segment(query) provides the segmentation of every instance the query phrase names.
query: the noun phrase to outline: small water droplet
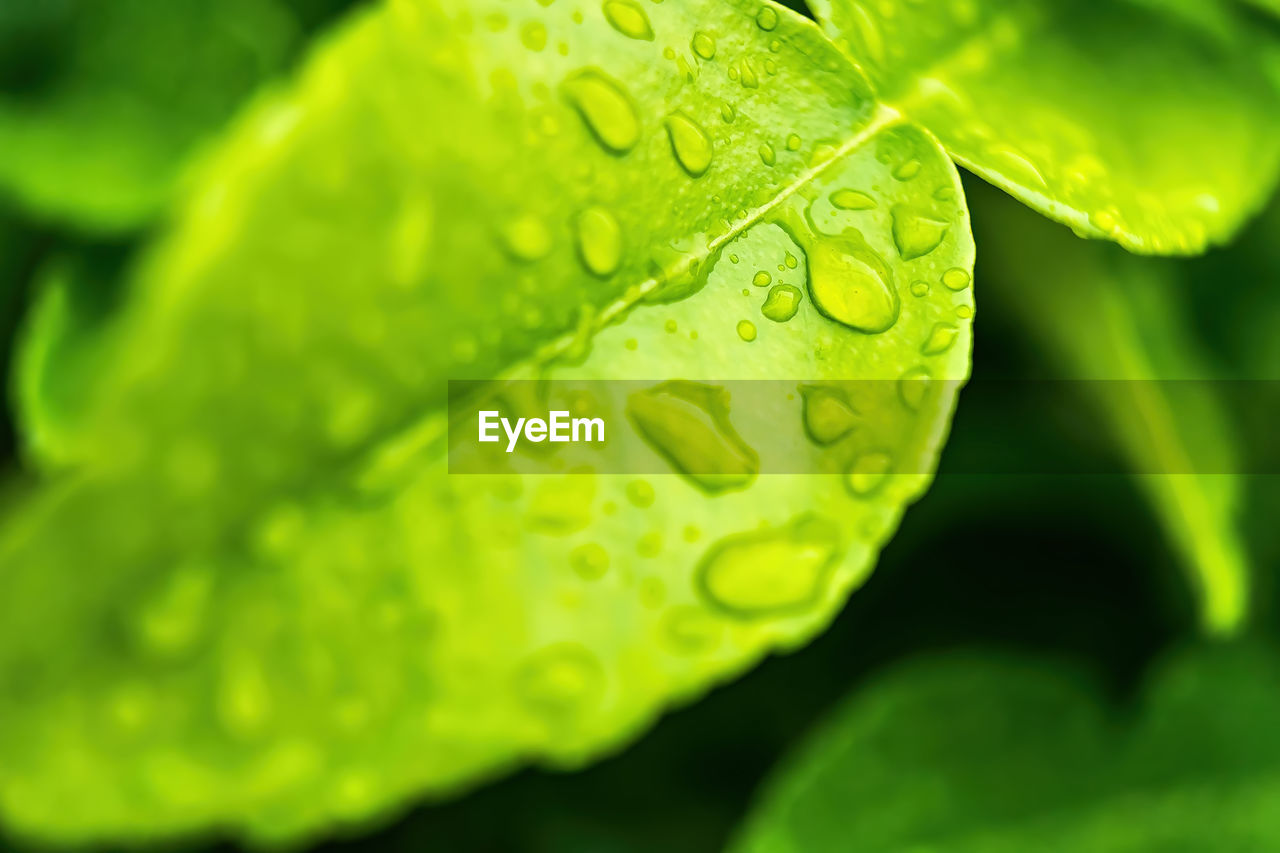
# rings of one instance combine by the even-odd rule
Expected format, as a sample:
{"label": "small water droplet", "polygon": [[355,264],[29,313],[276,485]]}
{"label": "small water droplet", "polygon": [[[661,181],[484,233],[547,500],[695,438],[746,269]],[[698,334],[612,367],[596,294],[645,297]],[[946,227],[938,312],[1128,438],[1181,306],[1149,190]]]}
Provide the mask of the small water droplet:
{"label": "small water droplet", "polygon": [[682,112],[676,112],[667,117],[666,126],[669,138],[675,157],[685,171],[692,177],[697,178],[703,175],[709,167],[713,156],[713,143],[703,128]]}
{"label": "small water droplet", "polygon": [[726,123],[730,123],[734,121],[736,114],[734,108],[728,102],[722,102],[720,109],[722,120]]}
{"label": "small water droplet", "polygon": [[637,543],[636,550],[637,554],[643,558],[653,558],[659,556],[662,550],[662,535],[660,531],[651,531],[641,536]]}
{"label": "small water droplet", "polygon": [[716,47],[715,39],[710,35],[704,32],[697,32],[693,37],[691,44],[692,49],[695,54],[704,60],[710,60],[714,58]]}
{"label": "small water droplet", "polygon": [[939,246],[947,233],[949,223],[928,217],[904,205],[895,205],[892,209],[892,236],[899,254],[903,260],[912,260],[929,254]]}
{"label": "small water droplet", "polygon": [[608,569],[610,562],[608,551],[597,543],[588,543],[577,547],[570,554],[570,564],[574,572],[584,580],[596,580],[604,576]]}
{"label": "small water droplet", "polygon": [[759,149],[759,155],[763,163],[768,166],[773,166],[776,162],[776,155],[774,150],[769,143],[763,143]]}
{"label": "small water droplet", "polygon": [[914,297],[924,297],[929,293],[930,287],[927,282],[916,280],[910,286],[910,291]]}
{"label": "small water droplet", "polygon": [[590,272],[599,277],[606,277],[614,273],[620,265],[622,254],[622,235],[618,222],[609,211],[601,207],[595,206],[587,209],[578,216],[576,223],[579,253],[583,263]]}
{"label": "small water droplet", "polygon": [[527,659],[516,674],[515,685],[517,693],[530,709],[540,713],[558,716],[575,714],[586,709],[602,695],[605,679],[604,670],[591,652],[579,643],[566,642],[544,648]]}
{"label": "small water droplet", "polygon": [[620,33],[632,39],[653,41],[654,35],[649,19],[642,6],[634,0],[604,0],[603,12],[610,25]]}
{"label": "small water droplet", "polygon": [[522,26],[520,32],[520,38],[523,45],[528,49],[539,53],[545,48],[547,41],[547,32],[545,27],[540,21],[529,21]]}
{"label": "small water droplet", "polygon": [[749,58],[743,56],[738,65],[741,85],[745,88],[753,89],[758,88],[759,82],[757,74]]}
{"label": "small water droplet", "polygon": [[522,261],[534,261],[546,256],[550,251],[552,244],[552,236],[543,220],[531,214],[524,214],[509,222],[502,230],[503,241],[509,253],[516,259]]}
{"label": "small water droplet", "polygon": [[942,283],[950,290],[958,292],[965,289],[971,283],[971,275],[966,271],[959,268],[953,268],[946,271],[942,277]]}
{"label": "small water droplet", "polygon": [[672,334],[676,333],[678,329],[678,323],[673,319],[667,319],[664,324],[664,329],[667,333]]}
{"label": "small water droplet", "polygon": [[877,205],[876,201],[868,194],[854,190],[842,189],[831,194],[830,199],[832,205],[838,209],[856,211],[874,209]]}
{"label": "small water droplet", "polygon": [[831,445],[849,434],[857,426],[858,414],[840,388],[821,385],[800,385],[799,389],[803,402],[803,424],[810,439],[821,446]]}
{"label": "small water droplet", "polygon": [[769,6],[764,6],[758,12],[756,18],[757,24],[762,31],[771,31],[775,29],[778,23],[778,16],[775,10]]}
{"label": "small water droplet", "polygon": [[700,607],[686,605],[673,608],[664,615],[662,622],[664,638],[673,653],[692,656],[708,653],[718,645],[722,630],[720,622]]}
{"label": "small water droplet", "polygon": [[847,488],[854,496],[863,498],[871,496],[879,489],[892,467],[892,459],[887,453],[876,451],[861,454],[855,458],[847,469],[845,481]]}
{"label": "small water droplet", "polygon": [[933,328],[928,338],[921,349],[923,355],[936,355],[946,352],[954,343],[958,335],[958,329],[953,325],[946,323],[936,323]]}
{"label": "small water droplet", "polygon": [[962,304],[956,307],[956,316],[960,319],[966,320],[972,318],[974,313],[972,307],[968,305]]}
{"label": "small water droplet", "polygon": [[621,86],[596,69],[586,69],[568,77],[563,85],[567,98],[578,112],[598,142],[611,153],[620,154],[627,152],[638,142],[640,131],[639,120],[633,103]]}
{"label": "small water droplet", "polygon": [[736,327],[739,337],[746,342],[751,342],[755,340],[757,336],[757,330],[754,324],[750,320],[740,320]]}
{"label": "small water droplet", "polygon": [[797,312],[802,298],[801,290],[791,285],[779,284],[771,289],[761,309],[762,314],[767,318],[775,322],[786,322],[793,318]]}
{"label": "small water droplet", "polygon": [[629,482],[625,488],[626,497],[631,504],[639,508],[647,508],[653,504],[655,496],[652,486],[644,480],[635,480]]}
{"label": "small water droplet", "polygon": [[791,252],[785,252],[784,265],[787,269],[796,269],[798,266],[798,260]]}
{"label": "small water droplet", "polygon": [[920,173],[922,166],[919,160],[912,159],[903,163],[893,170],[893,176],[900,181],[906,182],[912,180]]}
{"label": "small water droplet", "polygon": [[929,390],[932,379],[931,375],[924,367],[916,367],[905,371],[899,379],[898,388],[900,398],[907,408],[916,411],[920,409],[925,397]]}
{"label": "small water droplet", "polygon": [[710,606],[738,619],[769,618],[804,612],[818,603],[840,550],[839,530],[832,522],[812,516],[802,516],[783,527],[732,535],[715,544],[702,559],[696,571],[698,589]]}
{"label": "small water droplet", "polygon": [[785,142],[785,146],[788,151],[797,151],[801,147],[802,141],[800,137],[796,134],[792,133],[787,136]]}
{"label": "small water droplet", "polygon": [[772,277],[770,273],[761,269],[753,276],[752,284],[758,287],[764,287],[769,285],[772,281]]}

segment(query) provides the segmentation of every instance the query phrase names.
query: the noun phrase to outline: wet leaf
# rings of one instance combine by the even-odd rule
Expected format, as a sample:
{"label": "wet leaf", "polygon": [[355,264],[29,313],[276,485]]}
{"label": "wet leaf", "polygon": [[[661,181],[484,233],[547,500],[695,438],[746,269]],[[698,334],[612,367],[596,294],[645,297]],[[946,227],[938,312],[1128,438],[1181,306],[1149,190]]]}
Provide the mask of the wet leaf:
{"label": "wet leaf", "polygon": [[[925,489],[969,360],[973,249],[958,175],[937,142],[867,96],[861,78],[809,22],[771,4],[609,4],[609,9],[404,0],[358,17],[317,54],[292,89],[260,102],[208,160],[174,226],[138,267],[123,311],[76,362],[93,366],[79,406],[30,407],[31,418],[56,417],[53,474],[5,519],[0,541],[0,807],[11,826],[53,840],[150,837],[217,825],[266,841],[365,820],[420,796],[445,796],[530,759],[570,767],[634,738],[659,712],[818,632],[868,571],[906,505]],[[657,476],[597,473],[448,475],[446,381],[515,378],[683,380],[646,395],[638,418],[611,420],[617,429],[640,429]],[[801,389],[838,379],[878,380],[875,405],[859,404],[857,428],[814,442]],[[719,454],[718,481],[681,473],[687,449],[654,447],[675,436],[659,405],[674,404],[708,455]],[[756,474],[772,441],[831,474]],[[774,380],[780,392],[759,409],[713,386],[748,379]],[[763,274],[800,294],[793,310],[764,312],[771,290],[753,283]],[[855,191],[873,204],[835,205]],[[621,413],[629,396],[599,401]],[[55,362],[74,350],[47,346]]]}
{"label": "wet leaf", "polygon": [[827,30],[868,74],[880,96],[934,132],[958,162],[1045,214],[1087,236],[1106,238],[1141,253],[1188,254],[1225,242],[1272,193],[1280,161],[1280,99],[1262,69],[1262,33],[1236,18],[1227,5],[1197,0],[1163,3],[1134,0],[1089,4],[1060,0],[985,0],[905,6],[846,0],[816,0],[813,5]]}

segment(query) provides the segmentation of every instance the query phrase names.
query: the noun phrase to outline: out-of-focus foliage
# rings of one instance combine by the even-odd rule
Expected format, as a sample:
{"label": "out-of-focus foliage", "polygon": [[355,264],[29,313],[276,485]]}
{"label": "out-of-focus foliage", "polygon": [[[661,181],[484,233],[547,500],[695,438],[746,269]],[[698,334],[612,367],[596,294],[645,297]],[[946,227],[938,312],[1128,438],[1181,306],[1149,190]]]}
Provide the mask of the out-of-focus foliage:
{"label": "out-of-focus foliage", "polygon": [[1135,708],[1112,708],[1095,687],[1051,661],[1005,659],[989,654],[952,654],[904,666],[857,691],[776,775],[749,821],[735,849],[764,852],[929,849],[980,851],[1263,850],[1280,845],[1280,738],[1273,723],[1280,711],[1280,668],[1272,654],[1256,649],[1230,649],[1181,655],[1157,670]]}
{"label": "out-of-focus foliage", "polygon": [[1263,38],[1218,0],[1090,2],[1086,0],[986,0],[909,4],[881,4],[851,0],[817,0],[812,4],[828,31],[869,75],[878,94],[935,133],[958,162],[1048,216],[1065,223],[1082,235],[1111,239],[1138,253],[1188,254],[1225,241],[1266,202],[1274,186],[1280,158],[1280,98],[1258,62]]}
{"label": "out-of-focus foliage", "polygon": [[301,42],[300,26],[321,22],[337,3],[327,2],[286,3],[281,0],[223,0],[213,3],[165,0],[5,0],[0,10],[0,191],[32,214],[92,230],[116,231],[140,225],[159,213],[192,146],[219,128],[254,89],[281,70]]}
{"label": "out-of-focus foliage", "polygon": [[[899,377],[961,380],[968,372],[973,248],[956,170],[935,141],[868,97],[861,77],[811,23],[770,4],[609,2],[597,9],[410,0],[360,15],[315,56],[292,91],[259,102],[205,165],[172,231],[141,263],[120,315],[87,350],[75,348],[78,324],[44,310],[34,319],[24,391],[39,451],[62,471],[5,520],[0,552],[0,808],[10,826],[50,839],[131,838],[219,824],[264,840],[285,838],[377,814],[421,793],[445,794],[532,757],[571,766],[631,737],[661,709],[749,666],[771,649],[801,644],[825,625],[925,485],[954,403],[955,383],[897,385]],[[883,443],[870,448],[826,435],[813,452],[843,456],[850,476],[759,477],[737,492],[701,487],[672,472],[649,483],[611,474],[535,478],[447,476],[445,379],[547,372],[608,377],[882,378],[892,397],[872,407],[825,408]],[[793,394],[786,423],[763,412],[731,412],[738,433],[787,428],[805,443],[802,394]],[[81,402],[51,384],[72,377]]]}
{"label": "out-of-focus foliage", "polygon": [[1184,556],[1190,576],[1201,594],[1203,622],[1210,631],[1238,630],[1248,603],[1248,567],[1237,525],[1241,499],[1240,465],[1228,416],[1209,379],[1215,376],[1188,321],[1178,263],[1133,257],[1112,246],[1081,241],[1062,228],[1023,211],[994,192],[980,193],[978,228],[985,247],[984,280],[988,293],[1017,317],[1030,345],[1053,367],[1052,376],[1084,381],[1072,383],[1102,413],[1118,449],[1137,469],[1140,484],[1169,537]]}

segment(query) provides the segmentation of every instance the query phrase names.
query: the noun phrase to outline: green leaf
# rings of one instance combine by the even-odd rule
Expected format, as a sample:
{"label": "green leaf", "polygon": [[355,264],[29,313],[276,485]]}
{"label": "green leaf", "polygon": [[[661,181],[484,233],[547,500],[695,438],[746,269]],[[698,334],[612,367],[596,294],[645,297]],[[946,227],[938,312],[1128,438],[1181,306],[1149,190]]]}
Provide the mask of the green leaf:
{"label": "green leaf", "polygon": [[818,0],[813,5],[825,27],[867,73],[880,97],[934,132],[957,161],[1040,212],[1070,226],[1083,236],[1108,238],[1141,253],[1184,254],[1226,241],[1265,201],[1275,185],[1280,156],[1280,101],[1261,69],[1260,35],[1233,17],[1228,6],[1199,0],[1086,3],[1067,0],[987,0],[942,4],[881,4],[851,0]]}
{"label": "green leaf", "polygon": [[0,189],[38,217],[62,220],[91,230],[116,231],[146,223],[169,199],[182,164],[192,149],[231,116],[235,108],[258,84],[282,70],[299,40],[293,11],[277,0],[231,0],[214,4],[136,0],[7,0],[0,17]]}
{"label": "green leaf", "polygon": [[1183,655],[1157,671],[1133,716],[1108,708],[1101,690],[1087,679],[1050,662],[955,654],[905,666],[854,694],[770,781],[734,849],[741,851],[929,850],[966,851],[1084,850],[1101,851],[1273,849],[1280,841],[1280,741],[1273,723],[1280,706],[1276,685],[1280,670],[1274,657],[1257,649]]}
{"label": "green leaf", "polygon": [[[88,403],[57,422],[63,475],[51,476],[5,519],[0,542],[0,809],[10,825],[47,839],[139,838],[217,825],[260,839],[281,839],[375,816],[421,795],[444,796],[529,760],[570,767],[634,738],[661,711],[818,632],[866,575],[904,508],[925,489],[969,360],[973,248],[957,172],[935,140],[866,97],[863,80],[813,24],[771,4],[613,2],[604,8],[403,0],[358,17],[318,53],[292,90],[258,104],[208,162],[174,228],[147,256],[94,356]],[[632,415],[656,447],[645,452],[663,474],[631,477],[604,456],[596,472],[530,476],[448,474],[446,381],[523,377],[654,380]],[[708,407],[698,440],[730,461],[728,488],[667,466],[688,457],[662,401]],[[855,430],[808,432],[833,409],[805,412],[811,395],[828,402],[842,379],[884,380],[845,408]],[[754,474],[779,444],[832,474]],[[716,387],[731,379],[763,379],[769,406],[746,406]]]}
{"label": "green leaf", "polygon": [[1110,246],[1078,240],[1066,230],[1028,214],[993,193],[980,194],[978,229],[986,238],[987,287],[1026,335],[1026,342],[1055,368],[1053,375],[1068,379],[1109,428],[1109,441],[1132,466],[1140,486],[1171,542],[1177,547],[1200,598],[1202,622],[1208,631],[1223,633],[1239,629],[1248,609],[1249,564],[1238,525],[1242,491],[1237,448],[1230,416],[1211,382],[1214,372],[1189,323],[1178,263],[1138,258]]}

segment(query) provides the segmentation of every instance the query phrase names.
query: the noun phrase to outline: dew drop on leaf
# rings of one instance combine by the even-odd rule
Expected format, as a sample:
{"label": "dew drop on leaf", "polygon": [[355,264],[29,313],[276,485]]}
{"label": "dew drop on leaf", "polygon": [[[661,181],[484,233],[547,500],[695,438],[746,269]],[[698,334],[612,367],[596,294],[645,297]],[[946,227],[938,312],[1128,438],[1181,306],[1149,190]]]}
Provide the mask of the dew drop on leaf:
{"label": "dew drop on leaf", "polygon": [[921,348],[922,355],[936,355],[947,351],[954,343],[958,335],[958,329],[953,325],[946,323],[936,323],[933,328],[928,338]]}
{"label": "dew drop on leaf", "polygon": [[523,45],[530,50],[538,52],[545,48],[547,41],[547,32],[545,27],[540,21],[529,21],[522,26],[520,32],[520,38]]}
{"label": "dew drop on leaf", "polygon": [[739,337],[746,342],[751,342],[755,340],[757,336],[757,330],[754,324],[750,320],[740,320],[736,327]]}
{"label": "dew drop on leaf", "polygon": [[580,257],[586,268],[593,274],[600,277],[606,277],[615,272],[620,265],[622,254],[622,233],[617,221],[611,213],[603,207],[593,206],[583,211],[577,218],[576,227]]}
{"label": "dew drop on leaf", "polygon": [[639,508],[647,508],[653,504],[655,496],[652,486],[644,480],[635,480],[628,483],[625,489],[626,497],[631,504]]}
{"label": "dew drop on leaf", "polygon": [[958,292],[965,289],[971,283],[971,276],[967,271],[957,268],[946,270],[942,277],[942,283],[950,290]]}
{"label": "dew drop on leaf", "polygon": [[830,199],[831,204],[838,209],[856,211],[874,209],[877,205],[875,200],[868,194],[854,190],[840,189],[831,194]]}
{"label": "dew drop on leaf", "polygon": [[604,576],[608,569],[610,560],[607,550],[597,543],[588,543],[579,546],[570,553],[570,565],[574,572],[584,580],[595,580]]}
{"label": "dew drop on leaf", "polygon": [[580,115],[597,141],[611,153],[622,154],[632,149],[639,140],[640,126],[635,107],[623,87],[597,69],[585,69],[572,75],[565,80],[563,87],[570,102]]}
{"label": "dew drop on leaf", "polygon": [[910,159],[893,170],[893,176],[900,181],[910,181],[918,175],[922,167],[920,161],[915,159]]}
{"label": "dew drop on leaf", "polygon": [[668,648],[675,654],[693,656],[708,653],[718,645],[722,628],[720,621],[700,607],[685,605],[671,608],[663,617],[662,622],[663,639]]}
{"label": "dew drop on leaf", "polygon": [[861,453],[850,464],[846,472],[845,483],[850,493],[857,497],[867,497],[873,494],[884,481],[892,466],[892,458],[886,453],[878,451]]}
{"label": "dew drop on leaf", "polygon": [[803,611],[816,604],[823,592],[827,578],[839,555],[840,543],[838,528],[832,522],[810,515],[805,515],[780,528],[737,534],[724,538],[708,551],[696,570],[698,588],[710,606],[738,619],[770,618]]}
{"label": "dew drop on leaf", "polygon": [[557,716],[576,713],[589,707],[603,691],[605,677],[603,669],[593,654],[579,643],[567,642],[545,648],[527,659],[516,674],[516,691],[526,705],[535,712]]}
{"label": "dew drop on leaf", "polygon": [[603,12],[610,25],[618,32],[632,39],[652,41],[654,36],[650,21],[642,6],[634,0],[604,0]]}
{"label": "dew drop on leaf", "polygon": [[511,221],[502,230],[503,242],[508,251],[516,260],[531,261],[539,259],[547,255],[551,248],[552,240],[550,232],[541,218],[527,213]]}
{"label": "dew drop on leaf", "polygon": [[769,285],[772,281],[772,277],[770,273],[764,270],[759,270],[754,276],[752,280],[753,285],[759,287],[764,287]]}
{"label": "dew drop on leaf", "polygon": [[775,10],[769,6],[763,6],[757,14],[756,19],[757,24],[762,31],[771,31],[775,29],[778,23],[778,16]]}
{"label": "dew drop on leaf", "polygon": [[722,387],[676,379],[630,395],[626,411],[640,436],[679,473],[710,494],[744,488],[753,481],[759,470],[758,454],[737,434],[730,420],[729,393]]}
{"label": "dew drop on leaf", "polygon": [[949,227],[949,223],[931,218],[919,213],[904,205],[895,205],[892,210],[892,236],[899,254],[903,260],[912,260],[929,254],[940,245]]}
{"label": "dew drop on leaf", "polygon": [[802,141],[800,137],[796,134],[792,133],[787,136],[785,142],[785,146],[788,151],[797,151],[801,147]]}
{"label": "dew drop on leaf", "polygon": [[798,310],[802,297],[801,291],[792,285],[780,284],[772,287],[761,309],[762,314],[768,319],[779,323],[788,321],[794,317]]}
{"label": "dew drop on leaf", "polygon": [[880,258],[862,243],[842,238],[823,236],[816,239],[807,247],[810,292],[814,304],[824,316],[858,331],[870,334],[880,333],[892,327],[898,318],[900,308],[898,299],[888,280],[888,269]]}
{"label": "dew drop on leaf", "polygon": [[833,444],[849,434],[857,425],[858,415],[840,389],[822,385],[801,385],[799,389],[803,402],[802,416],[805,430],[810,439],[820,446],[827,446]]}
{"label": "dew drop on leaf", "polygon": [[924,367],[916,367],[908,370],[900,377],[898,385],[899,396],[905,406],[912,411],[919,410],[929,389],[932,378],[930,373]]}
{"label": "dew drop on leaf", "polygon": [[776,155],[772,146],[768,143],[763,143],[759,149],[759,155],[763,163],[768,166],[773,166],[776,162]]}
{"label": "dew drop on leaf", "polygon": [[703,32],[696,32],[692,39],[691,46],[694,53],[703,60],[711,60],[715,56],[716,44],[714,38],[708,34]]}
{"label": "dew drop on leaf", "polygon": [[692,177],[697,178],[704,174],[710,165],[713,155],[713,142],[702,127],[682,112],[676,112],[667,117],[666,127],[671,145],[676,158],[684,170]]}

